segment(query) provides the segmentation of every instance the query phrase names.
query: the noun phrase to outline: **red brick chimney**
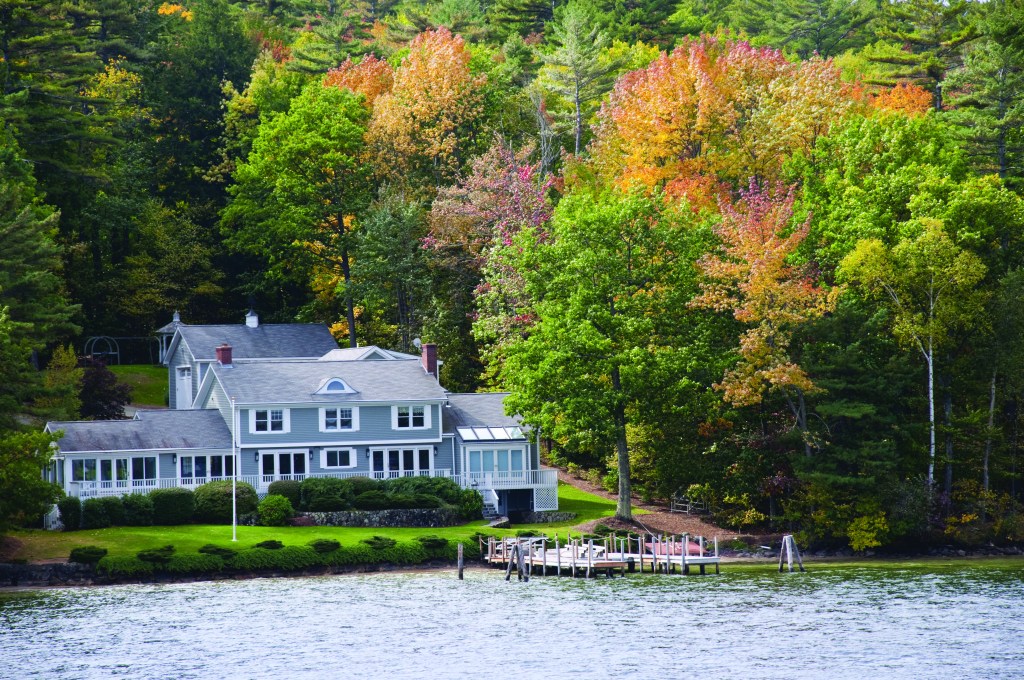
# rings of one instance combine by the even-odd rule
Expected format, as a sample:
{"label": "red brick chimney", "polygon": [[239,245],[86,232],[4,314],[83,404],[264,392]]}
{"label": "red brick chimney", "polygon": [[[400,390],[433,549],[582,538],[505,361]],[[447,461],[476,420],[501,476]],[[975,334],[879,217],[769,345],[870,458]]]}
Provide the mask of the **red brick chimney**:
{"label": "red brick chimney", "polygon": [[228,343],[223,343],[215,348],[216,358],[219,364],[225,366],[232,366],[232,348]]}
{"label": "red brick chimney", "polygon": [[437,366],[437,348],[435,343],[423,343],[421,350],[421,364],[426,372],[436,378],[438,377]]}

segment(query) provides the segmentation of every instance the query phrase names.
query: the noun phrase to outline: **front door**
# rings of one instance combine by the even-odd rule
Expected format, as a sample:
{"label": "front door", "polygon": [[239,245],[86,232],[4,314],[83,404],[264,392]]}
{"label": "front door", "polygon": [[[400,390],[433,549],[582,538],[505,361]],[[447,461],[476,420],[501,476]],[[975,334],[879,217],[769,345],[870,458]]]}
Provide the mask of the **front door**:
{"label": "front door", "polygon": [[190,409],[193,403],[191,366],[183,366],[176,369],[177,380],[175,394],[175,403],[176,409]]}

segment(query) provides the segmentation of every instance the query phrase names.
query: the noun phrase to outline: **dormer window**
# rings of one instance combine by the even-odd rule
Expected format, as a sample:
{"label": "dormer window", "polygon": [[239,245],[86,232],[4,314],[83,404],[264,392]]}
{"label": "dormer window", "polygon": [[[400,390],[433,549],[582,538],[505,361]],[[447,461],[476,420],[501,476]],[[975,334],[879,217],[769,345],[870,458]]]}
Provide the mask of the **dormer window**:
{"label": "dormer window", "polygon": [[336,377],[328,379],[317,391],[316,394],[351,394],[357,392],[341,379]]}

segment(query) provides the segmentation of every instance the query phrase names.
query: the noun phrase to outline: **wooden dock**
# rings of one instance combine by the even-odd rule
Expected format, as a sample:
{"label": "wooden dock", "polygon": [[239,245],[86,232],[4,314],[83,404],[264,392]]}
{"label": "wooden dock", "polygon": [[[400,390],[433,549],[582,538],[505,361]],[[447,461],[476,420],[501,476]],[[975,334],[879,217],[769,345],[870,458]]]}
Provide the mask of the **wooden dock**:
{"label": "wooden dock", "polygon": [[705,574],[708,567],[713,565],[716,574],[720,573],[717,536],[713,541],[713,550],[708,550],[703,536],[691,541],[687,534],[680,536],[649,535],[641,537],[611,535],[602,539],[574,538],[567,533],[564,543],[557,533],[553,538],[546,536],[497,539],[492,538],[480,546],[485,562],[492,567],[505,569],[508,581],[514,571],[520,580],[528,580],[530,575],[548,575],[582,577],[594,577],[601,574],[611,577],[617,572],[621,575],[647,571],[658,574],[689,574],[695,566],[701,574]]}

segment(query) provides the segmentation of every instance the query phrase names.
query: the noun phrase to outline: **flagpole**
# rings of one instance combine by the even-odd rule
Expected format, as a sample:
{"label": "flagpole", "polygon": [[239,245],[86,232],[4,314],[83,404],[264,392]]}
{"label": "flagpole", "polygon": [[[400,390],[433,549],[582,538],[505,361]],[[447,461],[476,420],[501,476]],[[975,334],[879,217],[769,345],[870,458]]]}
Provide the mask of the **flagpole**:
{"label": "flagpole", "polygon": [[236,491],[239,462],[236,452],[236,440],[237,422],[235,398],[232,396],[231,401],[232,425],[231,429],[232,445],[232,467],[233,471],[232,480],[232,541],[237,543],[237,495]]}

